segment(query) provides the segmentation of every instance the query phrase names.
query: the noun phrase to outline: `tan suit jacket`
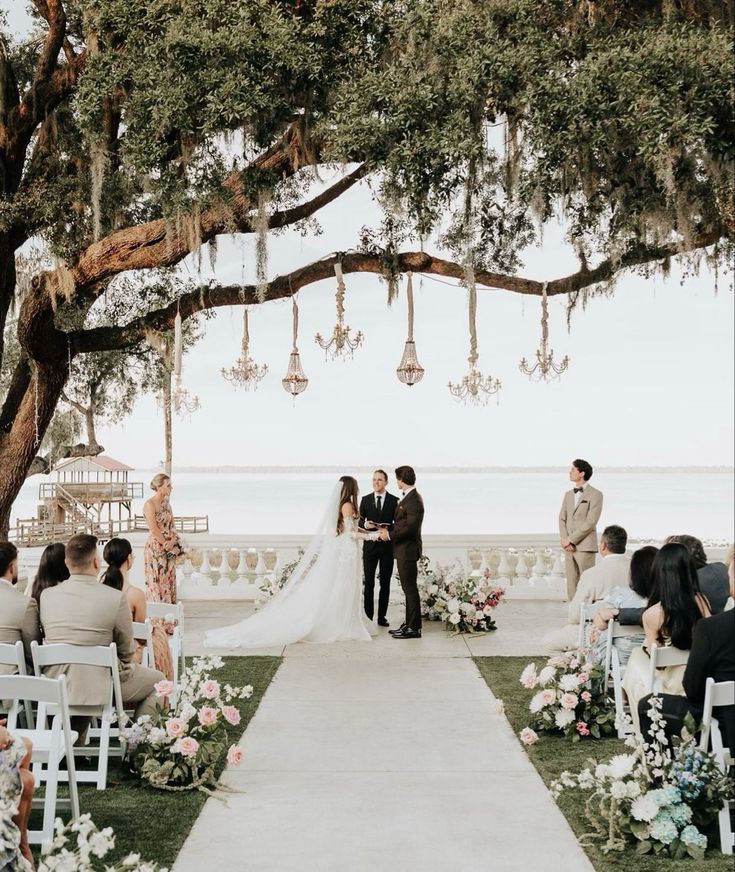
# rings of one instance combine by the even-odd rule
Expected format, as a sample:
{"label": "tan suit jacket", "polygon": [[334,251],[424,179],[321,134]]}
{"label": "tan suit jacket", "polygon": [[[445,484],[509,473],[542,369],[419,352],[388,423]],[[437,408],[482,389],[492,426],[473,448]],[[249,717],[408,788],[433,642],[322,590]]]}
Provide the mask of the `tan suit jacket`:
{"label": "tan suit jacket", "polygon": [[[117,646],[121,683],[132,675],[135,665],[133,661],[134,646],[131,612],[124,593],[102,584],[93,576],[71,575],[69,579],[54,587],[45,590],[41,599],[40,617],[46,644],[62,643],[87,646],[107,646],[114,641]],[[66,676],[67,692],[70,705],[102,705],[109,697],[109,672],[101,667],[77,664],[48,667],[44,672],[51,677]]]}
{"label": "tan suit jacket", "polygon": [[[38,612],[36,601],[17,590],[4,581],[0,580],[0,643],[6,643],[15,644],[18,640],[23,642],[27,663],[31,665],[31,652],[30,645],[32,641],[41,641],[41,636]],[[11,665],[0,665],[0,674],[13,674],[18,670]]]}
{"label": "tan suit jacket", "polygon": [[603,496],[601,492],[590,485],[586,485],[575,510],[574,490],[569,490],[564,497],[559,516],[559,530],[561,539],[569,539],[576,547],[578,551],[597,552],[598,548],[597,532],[596,527],[601,515],[603,503]]}
{"label": "tan suit jacket", "polygon": [[575,595],[568,607],[568,619],[570,623],[578,624],[581,618],[582,606],[602,600],[614,588],[628,585],[630,581],[630,558],[625,554],[608,554],[603,557],[592,567],[583,572],[580,578]]}

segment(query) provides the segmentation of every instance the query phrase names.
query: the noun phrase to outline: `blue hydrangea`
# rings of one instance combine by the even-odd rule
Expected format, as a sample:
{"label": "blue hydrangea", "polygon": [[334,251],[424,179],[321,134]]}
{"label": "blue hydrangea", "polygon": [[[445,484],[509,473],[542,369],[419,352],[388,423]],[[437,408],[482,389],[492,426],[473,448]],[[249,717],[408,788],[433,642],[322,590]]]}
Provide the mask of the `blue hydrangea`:
{"label": "blue hydrangea", "polygon": [[703,848],[707,848],[707,837],[703,834],[693,825],[688,825],[682,830],[680,838],[683,843],[688,846]]}
{"label": "blue hydrangea", "polygon": [[680,803],[682,799],[679,789],[673,785],[667,785],[663,790],[663,794],[665,798],[665,805],[672,805]]}
{"label": "blue hydrangea", "polygon": [[652,824],[650,832],[650,837],[655,840],[660,842],[665,845],[671,844],[678,835],[678,828],[670,819],[662,818],[661,811]]}
{"label": "blue hydrangea", "polygon": [[667,803],[665,791],[662,789],[656,789],[648,791],[647,795],[651,798],[661,807],[666,805]]}
{"label": "blue hydrangea", "polygon": [[679,827],[689,824],[692,819],[692,810],[687,804],[678,803],[669,807],[670,819]]}

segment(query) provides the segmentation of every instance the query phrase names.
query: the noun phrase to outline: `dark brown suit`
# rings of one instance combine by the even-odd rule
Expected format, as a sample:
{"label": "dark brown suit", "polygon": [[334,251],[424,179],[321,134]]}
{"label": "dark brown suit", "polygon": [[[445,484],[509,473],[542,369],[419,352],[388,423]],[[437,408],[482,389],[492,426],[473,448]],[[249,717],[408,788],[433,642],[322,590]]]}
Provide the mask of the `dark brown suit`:
{"label": "dark brown suit", "polygon": [[406,613],[405,624],[410,630],[421,631],[421,614],[420,599],[417,586],[417,563],[422,555],[421,529],[424,515],[424,505],[421,497],[414,488],[401,500],[396,508],[393,527],[390,536],[393,546],[393,551],[401,584],[406,598]]}

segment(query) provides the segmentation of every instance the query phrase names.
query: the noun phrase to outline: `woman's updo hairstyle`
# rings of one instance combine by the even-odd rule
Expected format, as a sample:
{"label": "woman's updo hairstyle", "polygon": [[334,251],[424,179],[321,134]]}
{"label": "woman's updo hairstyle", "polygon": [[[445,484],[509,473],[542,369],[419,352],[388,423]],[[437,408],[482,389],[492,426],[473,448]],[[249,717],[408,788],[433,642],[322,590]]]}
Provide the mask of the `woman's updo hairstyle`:
{"label": "woman's updo hairstyle", "polygon": [[165,482],[170,480],[170,476],[164,473],[157,473],[153,478],[150,483],[150,487],[153,491],[157,491],[159,488],[165,484]]}

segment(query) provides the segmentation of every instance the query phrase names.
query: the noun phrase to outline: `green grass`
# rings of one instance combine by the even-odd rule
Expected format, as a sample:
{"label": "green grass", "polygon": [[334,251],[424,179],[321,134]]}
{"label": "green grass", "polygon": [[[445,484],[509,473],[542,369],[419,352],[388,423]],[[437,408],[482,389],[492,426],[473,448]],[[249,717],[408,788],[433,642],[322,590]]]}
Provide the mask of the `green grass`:
{"label": "green grass", "polygon": [[[575,773],[585,767],[587,760],[591,757],[601,761],[628,750],[622,741],[616,738],[574,742],[561,736],[540,734],[540,739],[535,745],[525,748],[526,753],[548,787],[565,769]],[[717,846],[707,852],[705,859],[698,861],[691,859],[675,861],[665,857],[639,856],[632,847],[624,852],[604,854],[596,845],[584,848],[597,872],[606,872],[633,868],[638,872],[733,872],[733,858],[722,855],[719,850],[719,840],[715,834],[709,841]],[[485,657],[474,659],[481,674],[496,697],[503,700],[506,716],[516,733],[529,724],[528,704],[531,694],[519,685],[519,677],[526,664],[533,661],[540,665],[545,665],[546,658],[512,657]],[[584,804],[587,794],[583,792],[564,791],[556,802],[578,838],[592,829],[584,815]]]}
{"label": "green grass", "polygon": [[[89,812],[99,828],[111,826],[116,834],[115,850],[104,861],[110,863],[136,851],[147,861],[153,861],[170,868],[201,811],[208,796],[200,791],[172,793],[157,790],[141,783],[138,778],[122,770],[120,759],[110,760],[107,789],[101,792],[88,785],[79,786],[81,813]],[[211,675],[223,684],[228,683],[234,686],[253,685],[253,694],[249,699],[233,701],[241,712],[242,720],[237,727],[228,727],[230,742],[235,744],[255,713],[266,690],[282,661],[276,657],[226,657],[224,667]],[[32,826],[40,825],[40,813],[33,811]],[[225,767],[224,754],[217,774]]]}

